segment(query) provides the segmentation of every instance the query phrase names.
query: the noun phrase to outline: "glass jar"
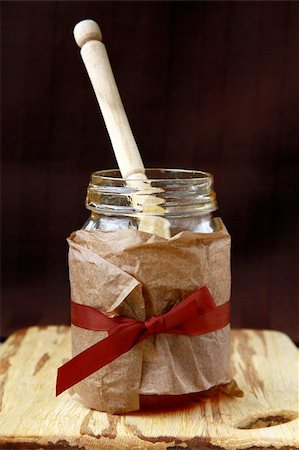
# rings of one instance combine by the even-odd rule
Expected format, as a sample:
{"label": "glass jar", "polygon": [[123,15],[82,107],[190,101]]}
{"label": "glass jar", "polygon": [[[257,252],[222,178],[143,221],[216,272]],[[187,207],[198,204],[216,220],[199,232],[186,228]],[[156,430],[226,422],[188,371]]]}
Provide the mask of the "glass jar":
{"label": "glass jar", "polygon": [[[122,316],[141,321],[164,314],[181,301],[189,294],[204,286],[208,287],[217,308],[230,300],[230,237],[220,218],[213,218],[213,212],[217,209],[216,196],[213,190],[213,178],[211,174],[192,170],[162,169],[146,169],[145,176],[133,176],[128,180],[123,179],[118,170],[106,170],[92,173],[85,204],[92,214],[81,230],[75,232],[69,237],[70,251],[69,255],[71,294],[74,302],[101,310],[107,317]],[[74,390],[84,405],[91,408],[112,413],[124,413],[142,409],[160,409],[188,406],[209,392],[213,392],[231,382],[230,363],[230,327],[227,321],[224,326],[206,334],[188,335],[174,335],[163,333],[148,337],[124,354],[74,386]],[[106,337],[106,332],[80,328],[72,324],[73,357],[77,355]]]}
{"label": "glass jar", "polygon": [[[147,217],[160,217],[164,218],[172,236],[182,231],[190,231],[204,233],[210,233],[217,230],[217,224],[214,220],[212,214],[217,208],[216,195],[213,189],[213,175],[200,171],[176,169],[146,169],[147,180],[141,180],[132,176],[129,181],[121,178],[119,170],[106,170],[95,172],[91,175],[86,201],[86,207],[91,211],[91,215],[82,228],[88,230],[114,231],[125,229],[140,230],[140,223]],[[146,207],[150,199],[153,199],[153,207]]]}

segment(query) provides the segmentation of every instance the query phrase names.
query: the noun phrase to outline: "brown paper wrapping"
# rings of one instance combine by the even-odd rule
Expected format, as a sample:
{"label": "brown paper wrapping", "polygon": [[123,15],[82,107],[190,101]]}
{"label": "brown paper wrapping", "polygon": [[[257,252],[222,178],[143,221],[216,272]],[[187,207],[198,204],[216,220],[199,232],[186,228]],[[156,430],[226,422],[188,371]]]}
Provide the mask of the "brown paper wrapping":
{"label": "brown paper wrapping", "polygon": [[[69,239],[69,265],[72,300],[78,303],[91,306],[106,312],[108,316],[122,315],[141,320],[167,312],[190,293],[206,284],[218,306],[230,300],[230,237],[221,220],[217,218],[218,224],[217,231],[213,233],[197,233],[186,231],[180,233],[168,240],[151,234],[130,230],[124,230],[109,232],[80,230],[73,233]],[[163,334],[149,337],[109,364],[77,384],[73,389],[84,405],[96,409],[113,413],[123,413],[139,409],[139,395],[166,394],[176,395],[204,391],[216,385],[230,382],[230,325],[222,329],[203,335],[195,336]],[[72,326],[72,343],[74,356],[107,336],[106,332],[88,330]]]}

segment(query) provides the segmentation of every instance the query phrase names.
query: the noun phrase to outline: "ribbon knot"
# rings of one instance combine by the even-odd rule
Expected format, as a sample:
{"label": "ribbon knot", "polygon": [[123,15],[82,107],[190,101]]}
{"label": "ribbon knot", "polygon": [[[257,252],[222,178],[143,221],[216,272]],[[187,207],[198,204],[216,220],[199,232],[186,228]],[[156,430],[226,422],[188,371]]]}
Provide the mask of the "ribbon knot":
{"label": "ribbon knot", "polygon": [[129,318],[120,316],[109,318],[102,312],[92,307],[72,302],[72,325],[91,330],[108,332],[108,337],[88,348],[76,356],[58,369],[56,391],[56,396],[111,362],[129,350],[144,339],[150,336],[162,333],[197,335],[209,333],[222,328],[228,324],[230,319],[229,314],[229,301],[219,306],[216,305],[207,287],[204,286],[189,295],[165,314],[158,316],[153,316],[144,322]]}
{"label": "ribbon knot", "polygon": [[153,335],[163,333],[165,330],[164,316],[153,316],[144,322],[144,324],[147,330],[147,334],[149,335]]}

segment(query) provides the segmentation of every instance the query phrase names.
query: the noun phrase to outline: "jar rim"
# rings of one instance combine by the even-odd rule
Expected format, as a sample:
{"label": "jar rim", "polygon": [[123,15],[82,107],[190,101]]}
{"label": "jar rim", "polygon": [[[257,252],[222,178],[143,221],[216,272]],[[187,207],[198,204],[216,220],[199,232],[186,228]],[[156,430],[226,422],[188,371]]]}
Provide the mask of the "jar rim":
{"label": "jar rim", "polygon": [[[149,182],[160,182],[163,180],[175,180],[178,182],[186,182],[189,180],[193,182],[200,181],[213,181],[213,175],[208,172],[191,169],[163,168],[145,168],[145,174],[147,177]],[[118,181],[119,182],[123,181],[126,182],[127,180],[121,176],[120,170],[116,169],[103,169],[105,170],[96,171],[91,174],[92,181],[96,182],[97,177],[100,180]],[[141,178],[134,178],[134,173],[130,177],[130,181],[137,181]],[[158,177],[153,174],[160,174],[165,176]]]}
{"label": "jar rim", "polygon": [[213,175],[207,172],[187,169],[157,169],[145,168],[146,179],[132,176],[127,179],[122,178],[119,170],[115,169],[102,170],[92,173],[87,193],[86,207],[96,213],[126,215],[132,215],[136,217],[140,214],[152,216],[157,215],[166,216],[194,215],[211,213],[217,209],[216,195],[213,189]]}

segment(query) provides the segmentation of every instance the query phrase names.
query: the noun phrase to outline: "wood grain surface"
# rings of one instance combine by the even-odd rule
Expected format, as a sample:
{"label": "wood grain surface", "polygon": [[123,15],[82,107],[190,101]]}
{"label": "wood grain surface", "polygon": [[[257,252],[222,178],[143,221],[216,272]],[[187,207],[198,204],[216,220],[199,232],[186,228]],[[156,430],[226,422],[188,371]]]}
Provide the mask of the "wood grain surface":
{"label": "wood grain surface", "polygon": [[55,380],[57,367],[70,356],[70,328],[65,326],[50,326],[46,327],[33,327],[16,332],[1,346],[0,393],[0,449],[31,449],[66,448],[91,450],[96,449],[216,449],[299,449],[298,388],[298,351],[289,338],[280,332],[269,331],[237,330],[232,332],[232,362],[235,379],[244,392],[243,398],[230,398],[221,394],[199,402],[183,410],[164,412],[141,412],[124,415],[111,415],[83,407],[67,392],[55,398]]}

